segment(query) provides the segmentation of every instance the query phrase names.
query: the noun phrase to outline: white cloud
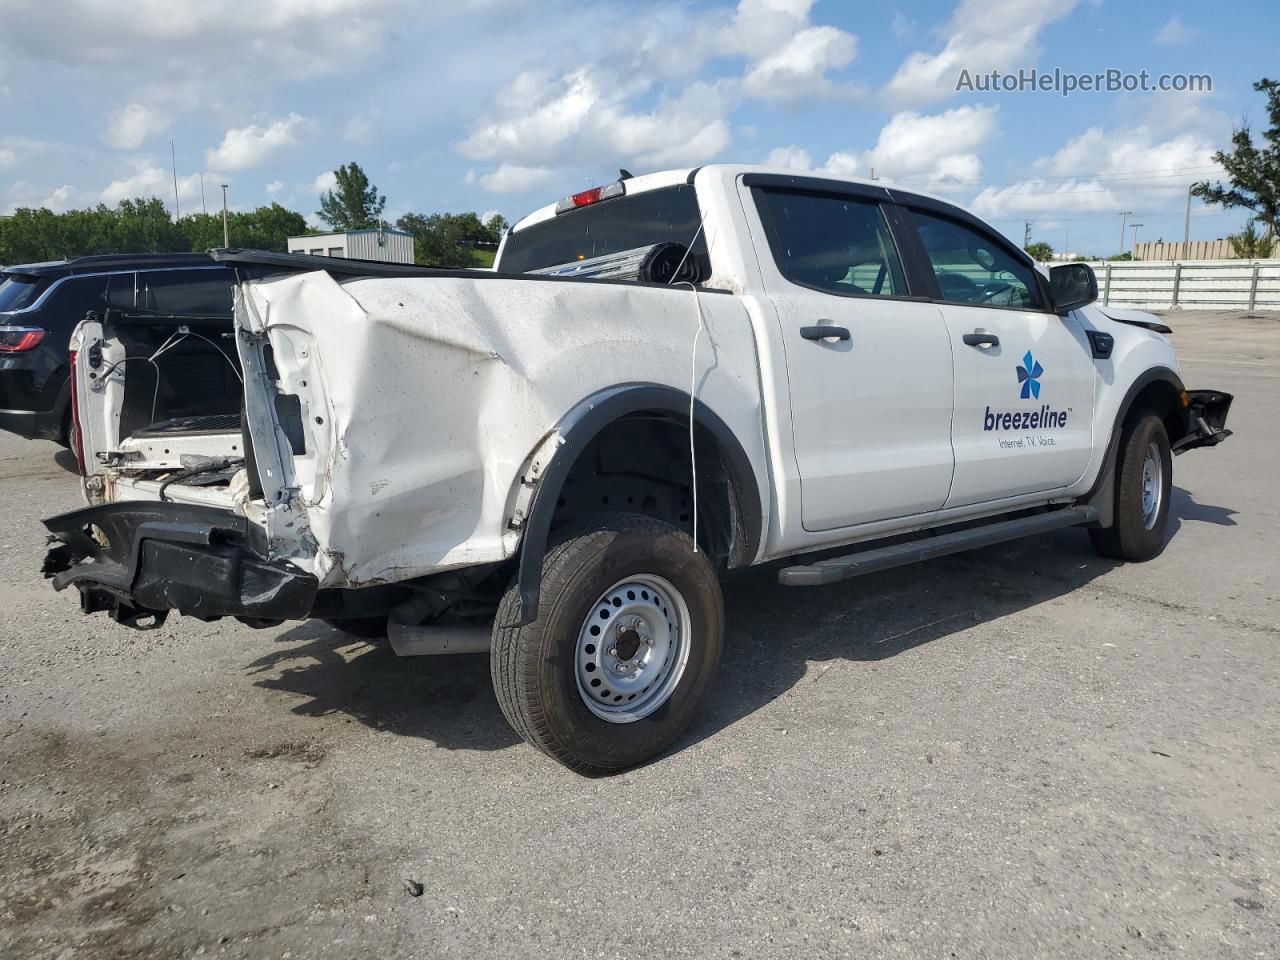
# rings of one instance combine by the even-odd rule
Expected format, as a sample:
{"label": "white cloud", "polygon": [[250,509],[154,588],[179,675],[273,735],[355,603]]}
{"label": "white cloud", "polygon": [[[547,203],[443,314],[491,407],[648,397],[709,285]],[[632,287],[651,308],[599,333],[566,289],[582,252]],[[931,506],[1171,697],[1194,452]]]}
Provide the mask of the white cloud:
{"label": "white cloud", "polygon": [[806,150],[794,145],[778,148],[770,151],[764,162],[768,166],[808,171],[813,168],[810,154]]}
{"label": "white cloud", "polygon": [[56,188],[37,205],[43,208],[47,208],[56,213],[60,213],[70,209],[75,193],[74,189],[69,183]]}
{"label": "white cloud", "polygon": [[689,86],[678,99],[661,101],[653,111],[633,114],[620,105],[608,105],[595,120],[594,135],[602,142],[603,152],[610,151],[616,156],[643,169],[697,164],[714,158],[726,149],[731,140],[729,124],[722,114],[726,111],[726,96],[721,87],[697,82]]}
{"label": "white cloud", "polygon": [[276,197],[284,190],[284,184],[280,179],[276,179],[265,184],[264,189],[265,193],[270,197]]}
{"label": "white cloud", "polygon": [[[734,140],[730,117],[745,99],[787,103],[856,96],[855,88],[834,82],[829,74],[847,67],[857,55],[857,37],[834,27],[810,24],[811,0],[741,0],[731,14],[719,9],[697,14],[680,4],[659,4],[627,33],[625,45],[605,34],[585,59],[562,73],[526,70],[501,89],[455,148],[468,158],[529,168],[546,168],[624,165],[635,171],[703,163],[722,155]],[[741,77],[723,76],[713,81],[693,79],[711,63],[736,59],[741,65]],[[487,173],[490,184],[507,180]]]}
{"label": "white cloud", "polygon": [[503,163],[495,170],[478,178],[480,186],[493,193],[521,193],[548,184],[554,177],[554,171],[545,167],[534,167]]}
{"label": "white cloud", "polygon": [[936,190],[960,180],[974,181],[980,173],[981,165],[976,152],[998,133],[998,108],[980,105],[968,105],[933,115],[907,112],[896,114],[880,132],[876,145],[865,157],[866,166],[875,168],[879,177],[899,180],[924,178],[929,181],[927,188]]}
{"label": "white cloud", "polygon": [[[168,207],[172,205],[174,185],[172,171],[149,162],[141,162],[136,165],[134,174],[114,180],[98,193],[98,200],[112,206],[125,199],[160,197]],[[201,181],[199,172],[178,177],[178,193],[180,202],[191,204],[186,212],[194,211],[194,206],[201,198]],[[218,173],[205,174],[215,183],[224,182]]]}
{"label": "white cloud", "polygon": [[104,137],[108,145],[120,150],[137,150],[147,138],[167,127],[167,122],[152,109],[136,103],[131,103],[114,113],[110,118]]}
{"label": "white cloud", "polygon": [[295,113],[291,113],[285,118],[276,120],[265,126],[256,124],[228,130],[219,146],[206,152],[205,161],[208,166],[231,171],[243,170],[261,165],[281,150],[295,144],[299,135],[310,125],[310,121]]}
{"label": "white cloud", "polygon": [[797,102],[816,99],[828,99],[852,94],[849,89],[834,84],[826,75],[828,71],[843,69],[855,58],[857,50],[857,37],[830,26],[817,26],[806,28],[796,33],[779,48],[763,58],[748,70],[743,81],[743,91],[748,96],[776,102]]}
{"label": "white cloud", "polygon": [[481,222],[486,224],[495,216],[500,216],[501,212],[496,209],[489,209],[480,214],[480,218]]}
{"label": "white cloud", "polygon": [[881,130],[874,148],[861,152],[833,152],[821,166],[813,167],[809,151],[793,145],[772,150],[766,160],[766,164],[845,177],[875,175],[877,179],[919,186],[927,191],[938,192],[961,189],[972,184],[981,174],[981,162],[977,152],[998,133],[998,107],[965,105],[939,114],[927,115],[914,112],[902,112],[893,116]]}
{"label": "white cloud", "polygon": [[908,17],[900,11],[895,11],[894,15],[891,21],[890,28],[892,35],[899,40],[907,40],[914,36],[916,31],[917,25],[915,20]]}
{"label": "white cloud", "polygon": [[335,171],[329,170],[317,175],[313,181],[311,189],[318,194],[324,194],[337,187],[337,179]]}
{"label": "white cloud", "polygon": [[258,0],[202,0],[198,3],[175,3],[170,0],[132,0],[127,4],[103,3],[98,0],[66,0],[57,4],[39,3],[20,4],[22,14],[6,16],[5,30],[16,56],[74,64],[120,64],[132,69],[160,55],[170,76],[226,74],[226,63],[235,62],[235,72],[260,80],[265,76],[306,76],[334,71],[377,54],[403,8],[418,8],[400,0],[285,0],[265,5]]}
{"label": "white cloud", "polygon": [[529,72],[520,74],[511,85],[500,93],[496,105],[500,118],[480,122],[457,147],[462,153],[475,159],[489,159],[510,155],[523,160],[534,158],[544,159],[555,154],[564,143],[577,134],[604,93],[589,72],[583,68],[553,81],[544,74]]}
{"label": "white cloud", "polygon": [[5,149],[0,149],[0,169],[8,169],[17,165],[17,155],[13,150]]}
{"label": "white cloud", "polygon": [[947,40],[942,50],[936,53],[914,52],[905,59],[885,88],[886,95],[895,103],[916,104],[945,99],[953,95],[962,69],[973,75],[998,70],[1010,72],[1032,65],[1039,57],[1038,35],[1046,26],[1067,16],[1078,0],[961,0],[943,33]]}
{"label": "white cloud", "polygon": [[1035,165],[1042,175],[1002,187],[992,186],[983,189],[972,202],[974,211],[986,217],[1030,216],[1068,212],[1113,212],[1125,209],[1152,211],[1177,207],[1183,202],[1189,183],[1201,179],[1213,179],[1222,173],[1213,159],[1216,141],[1198,132],[1187,132],[1165,135],[1152,124],[1106,130],[1095,127],[1070,140],[1054,154],[1041,158]]}
{"label": "white cloud", "polygon": [[1154,40],[1155,44],[1163,46],[1172,46],[1181,45],[1189,42],[1197,36],[1197,32],[1183,24],[1179,15],[1175,14],[1157,33]]}
{"label": "white cloud", "polygon": [[[542,74],[523,73],[502,93],[497,105],[498,115],[477,125],[457,147],[465,155],[482,160],[504,160],[511,169],[545,169],[569,163],[624,164],[641,170],[702,163],[725,151],[732,137],[725,115],[731,97],[724,86],[692,82],[677,98],[660,97],[651,110],[633,111],[626,103],[628,91],[585,68],[554,80]],[[490,191],[507,192],[513,180],[500,169],[479,179]]]}

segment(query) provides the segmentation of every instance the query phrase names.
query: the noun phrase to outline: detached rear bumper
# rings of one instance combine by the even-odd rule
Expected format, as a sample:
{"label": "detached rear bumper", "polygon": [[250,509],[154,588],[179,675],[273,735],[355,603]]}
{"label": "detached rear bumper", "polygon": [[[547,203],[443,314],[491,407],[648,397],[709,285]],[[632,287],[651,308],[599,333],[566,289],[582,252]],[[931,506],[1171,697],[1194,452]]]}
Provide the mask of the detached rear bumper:
{"label": "detached rear bumper", "polygon": [[1214,446],[1232,435],[1232,431],[1224,427],[1234,395],[1214,390],[1193,390],[1187,392],[1189,403],[1184,412],[1187,422],[1187,432],[1172,445],[1173,452],[1177,454],[1199,447]]}
{"label": "detached rear bumper", "polygon": [[218,508],[163,502],[124,502],[91,507],[49,518],[43,522],[58,542],[46,555],[44,573],[58,591],[73,585],[79,590],[84,613],[108,611],[117,622],[139,628],[158,626],[171,610],[205,620],[234,616],[255,624],[308,617],[318,588],[317,579],[286,564],[269,560],[261,530],[242,517]]}

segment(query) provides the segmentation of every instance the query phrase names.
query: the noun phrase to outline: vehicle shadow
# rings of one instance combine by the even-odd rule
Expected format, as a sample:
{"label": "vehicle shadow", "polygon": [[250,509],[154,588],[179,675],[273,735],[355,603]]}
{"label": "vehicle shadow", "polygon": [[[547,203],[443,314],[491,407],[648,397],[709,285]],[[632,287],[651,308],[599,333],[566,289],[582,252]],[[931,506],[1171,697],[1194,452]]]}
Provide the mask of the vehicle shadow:
{"label": "vehicle shadow", "polygon": [[[832,661],[865,662],[884,660],[1075,591],[1115,568],[1119,562],[1097,556],[1083,530],[1066,530],[1041,538],[1013,542],[904,567],[818,588],[782,587],[776,581],[777,566],[745,570],[725,580],[726,634],[724,664],[705,712],[676,750],[710,737],[804,682],[823,674]],[[838,681],[857,689],[858,679],[844,675]]]}
{"label": "vehicle shadow", "polygon": [[[713,735],[792,689],[812,673],[814,662],[883,660],[1080,589],[1119,565],[1096,554],[1083,530],[1073,529],[922,563],[819,588],[787,588],[776,584],[776,564],[733,573],[725,579],[726,642],[720,674],[698,722],[669,752],[676,752]],[[498,750],[520,742],[504,720],[493,695],[487,655],[397,658],[386,644],[356,640],[319,621],[308,621],[279,635],[277,648],[248,666],[258,686],[302,698],[292,709],[304,717],[340,713],[378,730],[426,738],[447,749]],[[1171,502],[1171,537],[1184,520],[1234,525],[1232,509],[1196,503],[1190,493],[1178,487]]]}
{"label": "vehicle shadow", "polygon": [[59,448],[54,454],[53,459],[55,463],[66,471],[73,474],[79,474],[79,466],[77,462],[75,454],[70,450],[65,448]]}
{"label": "vehicle shadow", "polygon": [[487,655],[398,658],[385,640],[373,642],[350,637],[317,619],[286,630],[277,639],[278,647],[248,666],[257,686],[303,698],[291,710],[300,717],[343,714],[374,729],[429,739],[444,749],[497,750],[520,743],[520,737],[506,724],[493,693]]}
{"label": "vehicle shadow", "polygon": [[1169,537],[1175,536],[1182,522],[1188,521],[1209,523],[1222,526],[1237,526],[1236,521],[1231,518],[1238,512],[1229,508],[1197,503],[1192,493],[1175,485],[1171,489]]}

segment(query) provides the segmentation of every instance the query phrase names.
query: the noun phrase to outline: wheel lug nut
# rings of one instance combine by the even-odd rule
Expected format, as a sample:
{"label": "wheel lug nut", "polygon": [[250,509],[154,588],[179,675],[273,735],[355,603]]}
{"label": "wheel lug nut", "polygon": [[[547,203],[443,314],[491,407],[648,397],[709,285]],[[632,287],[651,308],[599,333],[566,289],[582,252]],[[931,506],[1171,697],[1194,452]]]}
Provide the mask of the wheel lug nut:
{"label": "wheel lug nut", "polygon": [[608,653],[612,656],[617,656],[617,651],[616,647],[609,647]]}

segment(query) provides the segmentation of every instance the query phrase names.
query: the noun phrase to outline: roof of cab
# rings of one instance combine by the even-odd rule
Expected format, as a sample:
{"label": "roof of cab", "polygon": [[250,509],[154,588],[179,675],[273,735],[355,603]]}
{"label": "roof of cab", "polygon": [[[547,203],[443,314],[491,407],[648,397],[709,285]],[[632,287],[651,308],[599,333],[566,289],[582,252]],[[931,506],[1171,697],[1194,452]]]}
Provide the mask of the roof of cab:
{"label": "roof of cab", "polygon": [[[832,182],[862,184],[889,190],[902,196],[926,197],[954,207],[960,206],[943,197],[915,190],[903,190],[894,186],[891,181],[832,175],[819,172],[757,164],[710,164],[701,167],[681,168],[632,177],[625,180],[625,196],[631,196],[652,190],[693,182],[695,176],[701,173],[733,178],[747,174],[767,174],[803,178],[807,180],[827,180]],[[535,210],[515,223],[510,230],[517,232],[527,227],[552,219],[556,216],[557,203],[553,202]]]}

